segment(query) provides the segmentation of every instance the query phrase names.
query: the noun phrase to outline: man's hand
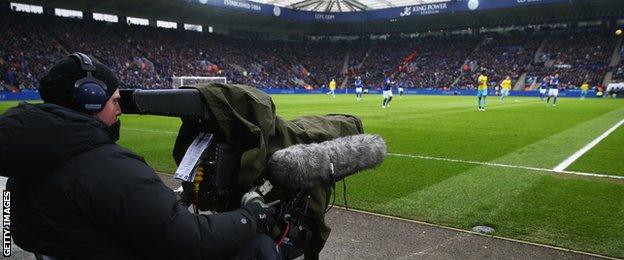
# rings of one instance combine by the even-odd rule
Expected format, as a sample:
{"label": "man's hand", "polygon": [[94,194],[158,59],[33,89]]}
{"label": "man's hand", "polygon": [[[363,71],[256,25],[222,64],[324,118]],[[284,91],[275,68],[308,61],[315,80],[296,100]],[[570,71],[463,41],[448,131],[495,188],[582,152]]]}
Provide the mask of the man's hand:
{"label": "man's hand", "polygon": [[276,212],[275,207],[268,206],[259,200],[255,200],[247,203],[243,208],[247,210],[252,216],[254,216],[257,224],[258,232],[264,233],[268,232],[273,223],[273,216]]}

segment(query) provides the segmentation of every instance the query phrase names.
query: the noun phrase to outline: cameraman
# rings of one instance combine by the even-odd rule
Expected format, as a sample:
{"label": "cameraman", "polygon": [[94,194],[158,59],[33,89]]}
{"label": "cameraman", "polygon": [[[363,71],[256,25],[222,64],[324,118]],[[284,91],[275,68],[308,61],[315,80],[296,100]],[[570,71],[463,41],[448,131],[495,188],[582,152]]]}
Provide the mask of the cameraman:
{"label": "cameraman", "polygon": [[40,81],[40,95],[45,103],[35,105],[22,103],[0,116],[0,175],[10,177],[7,186],[12,193],[12,234],[17,245],[34,253],[60,258],[97,259],[250,259],[276,259],[281,257],[272,238],[259,233],[271,224],[271,209],[256,201],[238,210],[212,215],[192,215],[186,207],[178,203],[172,190],[167,187],[141,157],[116,144],[119,134],[120,97],[117,78],[105,65],[81,53],[74,53],[55,64]]}

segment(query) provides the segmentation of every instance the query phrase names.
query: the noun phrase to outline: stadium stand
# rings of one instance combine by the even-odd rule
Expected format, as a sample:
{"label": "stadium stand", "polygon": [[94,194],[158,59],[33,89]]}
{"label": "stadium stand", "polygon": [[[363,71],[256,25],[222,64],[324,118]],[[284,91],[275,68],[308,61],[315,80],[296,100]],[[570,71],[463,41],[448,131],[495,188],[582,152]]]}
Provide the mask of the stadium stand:
{"label": "stadium stand", "polygon": [[560,73],[562,86],[569,89],[578,88],[584,81],[588,81],[591,86],[600,86],[607,71],[607,66],[616,41],[611,35],[611,30],[606,30],[602,28],[588,28],[590,29],[569,30],[553,32],[547,39],[547,43],[541,55],[543,62],[537,64],[528,72],[528,76],[540,78],[547,75],[552,75],[558,72]]}
{"label": "stadium stand", "polygon": [[36,21],[36,15],[25,14],[7,15],[2,14],[3,19],[0,19],[0,28],[3,28],[2,40],[0,40],[0,89],[15,91],[26,89],[36,89],[38,86],[38,79],[53,63],[56,60],[64,55],[62,51],[59,47],[46,32]]}
{"label": "stadium stand", "polygon": [[622,60],[624,60],[624,47],[621,47],[619,52],[620,56],[620,65],[615,68],[612,77],[612,82],[624,82],[624,63],[622,63]]}
{"label": "stadium stand", "polygon": [[334,77],[337,82],[341,82],[342,76],[341,69],[345,59],[345,54],[349,47],[341,43],[321,42],[313,42],[307,41],[305,42],[298,42],[288,43],[288,47],[295,55],[301,66],[309,73],[306,77],[307,80],[317,86],[327,85]]}
{"label": "stadium stand", "polygon": [[[570,29],[554,31],[518,32],[464,36],[431,36],[416,38],[391,37],[387,40],[319,41],[307,39],[303,41],[281,41],[253,40],[215,34],[104,22],[21,13],[8,11],[0,23],[5,30],[5,36],[0,42],[0,90],[37,89],[37,80],[56,59],[75,51],[90,53],[116,71],[124,88],[171,88],[174,76],[226,76],[230,82],[265,88],[320,88],[334,78],[341,84],[352,76],[361,75],[365,86],[378,88],[387,74],[395,74],[401,86],[409,88],[474,88],[478,71],[485,67],[490,73],[490,85],[496,85],[508,74],[514,82],[526,71],[529,81],[560,71],[564,88],[576,88],[586,79],[593,86],[601,85],[615,44],[609,28]],[[614,81],[623,81],[624,70],[621,65],[612,69]],[[532,60],[543,41],[546,41],[537,61]]]}
{"label": "stadium stand", "polygon": [[376,87],[381,87],[384,78],[388,72],[398,74],[399,85],[410,88],[433,88],[450,87],[453,82],[460,74],[461,65],[469,52],[477,45],[479,39],[474,37],[427,37],[416,40],[397,40],[386,42],[378,42],[373,48],[361,69],[364,83]]}
{"label": "stadium stand", "polygon": [[[139,48],[133,48],[134,43],[129,39],[123,38],[120,33],[111,26],[100,22],[89,22],[65,18],[57,18],[49,17],[46,22],[42,24],[52,35],[56,39],[63,45],[68,52],[75,52],[77,51],[91,54],[110,67],[116,72],[124,87],[130,88],[140,86],[147,88],[157,88],[163,86],[163,81],[154,70],[154,66],[143,54]],[[163,54],[162,59],[166,58]]]}
{"label": "stadium stand", "polygon": [[466,65],[463,69],[458,85],[472,87],[476,86],[477,79],[482,68],[485,68],[488,72],[488,77],[490,84],[498,86],[506,76],[511,76],[512,82],[516,82],[522,73],[526,71],[532,64],[534,54],[539,46],[543,38],[540,34],[522,33],[515,32],[508,35],[502,35],[486,36],[483,43],[479,46],[477,50],[468,57]]}
{"label": "stadium stand", "polygon": [[624,65],[621,65],[615,69],[613,75],[612,82],[624,82]]}

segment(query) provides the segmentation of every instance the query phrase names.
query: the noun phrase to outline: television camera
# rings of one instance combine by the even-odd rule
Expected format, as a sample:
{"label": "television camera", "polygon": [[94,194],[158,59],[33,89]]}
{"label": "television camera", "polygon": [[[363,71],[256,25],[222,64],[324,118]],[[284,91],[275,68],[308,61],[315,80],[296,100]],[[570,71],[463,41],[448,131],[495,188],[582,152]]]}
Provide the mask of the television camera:
{"label": "television camera", "polygon": [[[224,136],[211,124],[215,119],[199,90],[193,88],[168,90],[122,90],[121,108],[125,114],[157,115],[182,118],[183,126],[179,131],[174,150],[174,157],[179,166],[174,177],[181,181],[181,187],[178,191],[182,202],[197,213],[214,213],[233,210],[254,201],[259,201],[274,209],[275,213],[273,217],[275,225],[267,230],[267,234],[273,237],[282,250],[287,259],[295,258],[305,253],[307,258],[318,258],[318,254],[324,245],[324,239],[318,246],[321,235],[318,219],[323,223],[324,215],[334,202],[329,203],[329,197],[337,182],[354,173],[378,166],[383,160],[386,154],[386,144],[380,136],[365,134],[349,135],[318,143],[303,143],[292,145],[276,151],[268,156],[266,172],[254,180],[252,187],[241,185],[239,178],[240,163],[244,148],[240,143],[226,142]],[[319,210],[318,205],[324,206]]]}

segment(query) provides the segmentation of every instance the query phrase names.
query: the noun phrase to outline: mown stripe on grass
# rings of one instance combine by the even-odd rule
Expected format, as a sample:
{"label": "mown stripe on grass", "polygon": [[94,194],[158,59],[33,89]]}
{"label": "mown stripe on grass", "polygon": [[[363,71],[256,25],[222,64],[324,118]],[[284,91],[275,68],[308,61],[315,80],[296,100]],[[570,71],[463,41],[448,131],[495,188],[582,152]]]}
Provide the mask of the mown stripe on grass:
{"label": "mown stripe on grass", "polygon": [[415,217],[420,220],[469,229],[474,225],[487,225],[496,227],[499,223],[491,223],[490,215],[513,201],[526,190],[531,188],[545,174],[526,174],[524,169],[500,169],[484,166],[479,166],[435,184],[397,199],[375,206],[374,211],[413,218]]}
{"label": "mown stripe on grass", "polygon": [[[548,176],[540,179],[532,188],[526,190],[511,203],[499,208],[492,218],[495,223],[502,223],[497,233],[522,239],[536,242],[556,245],[624,258],[624,190],[621,185],[605,182],[594,182],[583,179],[567,179],[563,181],[553,176]],[[521,227],[517,229],[518,223],[523,223]]]}
{"label": "mown stripe on grass", "polygon": [[511,165],[496,163],[474,161],[446,158],[418,155],[405,154],[393,153],[388,153],[388,155],[393,156],[413,158],[417,159],[432,160],[443,161],[457,163],[471,164],[488,166],[495,167],[510,168],[523,169],[531,171],[535,171],[557,173],[577,175],[579,176],[594,177],[612,179],[619,179],[624,180],[624,176],[611,175],[591,173],[558,170],[542,168],[532,167],[517,165]]}
{"label": "mown stripe on grass", "polygon": [[[429,187],[416,191],[411,194],[377,206],[372,210],[393,213],[397,213],[404,216],[413,216],[412,212],[417,211],[422,213],[425,221],[434,221],[438,223],[448,222],[457,225],[457,221],[462,219],[469,220],[501,205],[505,205],[504,201],[513,201],[518,194],[531,187],[533,183],[539,180],[544,174],[526,174],[526,169],[514,168],[496,168],[486,165],[480,165]],[[502,162],[509,161],[519,156],[515,151],[492,161]],[[542,147],[539,143],[537,147]],[[469,226],[461,226],[467,228]]]}
{"label": "mown stripe on grass", "polygon": [[[434,221],[439,224],[447,221],[457,225],[458,220],[464,219],[476,221],[475,216],[482,216],[483,212],[490,212],[499,207],[504,207],[515,200],[519,194],[532,187],[533,183],[544,177],[544,174],[526,174],[526,169],[498,168],[483,165],[468,170],[429,187],[418,190],[409,195],[375,206],[372,210],[386,212],[392,214],[397,213],[404,216],[413,217],[415,212],[420,212],[425,221]],[[559,153],[570,154],[565,152],[576,148],[572,145],[565,146],[572,142],[584,142],[583,134],[596,129],[605,129],[614,121],[612,116],[620,116],[624,113],[624,109],[619,109],[585,122],[495,159],[490,162],[494,163],[513,164],[508,162],[524,161],[523,165],[546,164],[552,168],[559,160],[555,158],[562,157]],[[420,208],[431,209],[425,213]]]}
{"label": "mown stripe on grass", "polygon": [[[378,121],[385,121],[392,122],[413,120],[419,118],[429,118],[434,117],[434,118],[446,115],[463,113],[473,111],[478,112],[474,105],[467,105],[465,101],[463,106],[449,107],[441,107],[438,109],[433,109],[428,105],[426,108],[415,106],[413,111],[408,111],[396,112],[392,111],[392,107],[385,110],[383,110],[388,112],[378,114],[372,118],[383,119]],[[537,105],[538,101],[525,101],[518,103],[512,103],[498,104],[495,106],[488,107],[487,110],[495,110],[519,107],[531,105]],[[480,113],[488,113],[486,111]]]}
{"label": "mown stripe on grass", "polygon": [[585,154],[566,169],[573,171],[586,171],[590,170],[598,173],[613,174],[621,176],[624,176],[624,127],[620,126],[617,130],[595,147]]}
{"label": "mown stripe on grass", "polygon": [[[545,178],[554,178],[546,174],[526,174],[526,169],[503,168],[495,168],[484,165],[472,169],[410,194],[372,207],[373,211],[396,215],[468,229],[475,225],[488,225],[499,228],[509,225],[513,231],[511,235],[519,230],[540,228],[525,225],[521,220],[517,220],[512,223],[500,218],[508,208],[514,208],[517,202]],[[587,137],[586,133],[603,131],[609,127],[617,120],[623,117],[624,109],[618,109],[582,123],[498,158],[491,161],[495,163],[525,161],[523,165],[540,164],[552,167],[559,161],[558,157],[564,157],[585,144],[591,137]],[[550,238],[551,243],[559,245],[576,245],[571,241],[559,237],[554,241]],[[538,208],[548,203],[538,199],[526,207]],[[575,180],[599,187],[610,184],[582,180]],[[559,230],[558,225],[570,225],[566,223],[556,223],[551,229]],[[556,179],[555,183],[565,183],[569,180]],[[591,209],[593,205],[586,205],[579,210]],[[526,238],[535,241],[534,235]],[[616,225],[611,222],[598,224]],[[562,195],[562,199],[571,197]],[[572,229],[565,228],[564,233]],[[607,250],[613,255],[613,250]],[[586,248],[581,246],[575,248]]]}
{"label": "mown stripe on grass", "polygon": [[613,126],[618,121],[624,118],[624,108],[620,108],[606,113],[602,115],[581,123],[577,125],[521,148],[505,156],[495,159],[489,162],[516,165],[523,165],[531,167],[544,168],[551,168],[557,165],[571,154],[579,149],[595,138],[595,133],[601,133]]}
{"label": "mown stripe on grass", "polygon": [[[523,169],[494,169],[485,167],[475,168],[403,197],[372,207],[372,211],[466,229],[479,225],[487,225],[496,228],[496,235],[509,236],[527,240],[622,257],[622,253],[618,247],[622,242],[622,232],[602,232],[609,228],[618,230],[622,228],[622,210],[624,191],[621,185],[610,183],[579,179],[562,179],[544,174],[525,174]],[[587,237],[595,238],[593,243],[587,245]]]}
{"label": "mown stripe on grass", "polygon": [[[399,157],[388,157],[382,165],[375,169],[359,173],[346,179],[349,204],[361,208],[371,209],[375,206],[410,194],[417,190],[426,188],[462,173],[476,166],[467,164],[458,164],[442,163],[437,161],[421,160],[405,160]],[[343,194],[342,185],[336,185],[336,194]],[[337,203],[343,203],[342,196],[337,196]]]}
{"label": "mown stripe on grass", "polygon": [[624,118],[617,123],[599,136],[573,154],[554,168],[552,170],[558,171],[562,171],[566,169],[570,165],[584,154],[595,146],[624,123]]}

